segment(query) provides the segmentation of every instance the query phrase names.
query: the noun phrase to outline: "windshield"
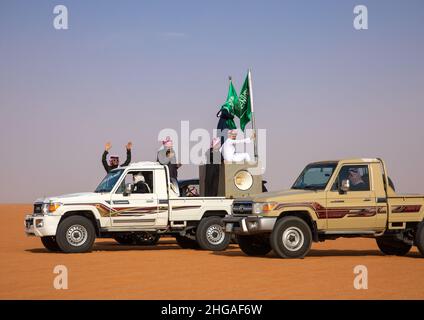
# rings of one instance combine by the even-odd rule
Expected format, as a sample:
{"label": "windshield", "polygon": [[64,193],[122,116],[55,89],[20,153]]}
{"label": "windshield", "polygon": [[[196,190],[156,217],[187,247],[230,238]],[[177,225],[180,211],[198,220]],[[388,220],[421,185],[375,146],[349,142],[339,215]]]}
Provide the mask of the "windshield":
{"label": "windshield", "polygon": [[118,170],[114,170],[108,173],[106,176],[98,186],[95,191],[95,192],[100,193],[106,192],[104,193],[110,192],[122,174],[124,170],[125,169],[120,169]]}
{"label": "windshield", "polygon": [[325,189],[326,186],[333,173],[333,172],[337,165],[337,163],[323,163],[319,164],[313,164],[309,165],[305,168],[292,187],[292,189],[300,189],[321,190]]}

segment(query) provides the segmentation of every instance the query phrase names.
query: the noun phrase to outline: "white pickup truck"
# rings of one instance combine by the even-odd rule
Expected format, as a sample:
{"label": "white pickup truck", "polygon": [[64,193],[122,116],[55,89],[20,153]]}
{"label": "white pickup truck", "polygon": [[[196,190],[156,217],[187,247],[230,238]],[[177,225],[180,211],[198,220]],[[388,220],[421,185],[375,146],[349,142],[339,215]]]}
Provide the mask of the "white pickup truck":
{"label": "white pickup truck", "polygon": [[231,213],[232,200],[221,197],[181,197],[174,181],[170,181],[168,168],[155,162],[139,162],[115,169],[106,175],[94,192],[71,194],[40,199],[35,202],[33,213],[25,218],[25,234],[40,237],[43,244],[49,251],[61,251],[69,253],[87,252],[91,250],[96,238],[114,238],[119,244],[155,244],[161,235],[170,235],[175,237],[179,245],[184,248],[192,248],[199,246],[203,249],[216,251],[225,250],[230,241],[230,235],[224,232],[221,218]]}

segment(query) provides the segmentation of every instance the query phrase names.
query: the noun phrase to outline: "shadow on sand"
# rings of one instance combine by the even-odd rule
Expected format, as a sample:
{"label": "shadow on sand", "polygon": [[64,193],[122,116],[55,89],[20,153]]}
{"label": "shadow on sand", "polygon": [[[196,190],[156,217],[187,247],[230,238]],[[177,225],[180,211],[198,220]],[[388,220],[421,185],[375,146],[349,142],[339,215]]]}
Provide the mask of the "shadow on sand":
{"label": "shadow on sand", "polygon": [[[201,249],[184,249],[178,246],[177,241],[169,240],[162,240],[156,245],[125,245],[119,244],[113,240],[111,241],[104,241],[95,243],[93,247],[92,252],[99,251],[111,252],[128,251],[148,251],[177,250],[192,250],[197,251]],[[59,254],[63,254],[63,252],[51,252],[44,248],[34,248],[30,249],[27,249],[24,251],[32,253],[49,253],[53,254],[57,253]],[[230,245],[227,249],[236,249],[239,247],[235,245]]]}
{"label": "shadow on sand", "polygon": [[[312,249],[305,258],[312,257],[363,257],[368,256],[385,257],[385,255],[378,250],[340,250],[336,249],[324,250],[316,250]],[[212,252],[212,254],[220,256],[234,257],[238,257],[242,256],[244,257],[248,257],[247,255],[241,251],[226,251]],[[277,255],[275,255],[272,251],[265,256],[259,256],[254,258],[272,259],[273,258],[278,259]],[[403,257],[410,258],[422,258],[420,254],[416,252],[411,252]]]}

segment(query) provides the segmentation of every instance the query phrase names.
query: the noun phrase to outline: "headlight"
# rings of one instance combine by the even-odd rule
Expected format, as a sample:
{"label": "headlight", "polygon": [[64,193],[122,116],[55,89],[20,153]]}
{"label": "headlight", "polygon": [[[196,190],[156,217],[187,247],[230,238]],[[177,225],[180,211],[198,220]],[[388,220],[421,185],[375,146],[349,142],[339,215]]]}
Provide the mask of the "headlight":
{"label": "headlight", "polygon": [[234,183],[235,185],[238,189],[243,191],[247,190],[251,188],[253,184],[253,178],[252,174],[245,170],[240,170],[242,171],[237,172],[235,176],[234,177]]}
{"label": "headlight", "polygon": [[277,207],[278,203],[274,202],[265,202],[263,203],[253,203],[252,209],[252,213],[254,214],[258,214],[267,213],[273,210]]}
{"label": "headlight", "polygon": [[44,203],[41,208],[41,210],[43,214],[47,214],[55,212],[62,204],[63,203],[56,202],[53,202],[49,203]]}
{"label": "headlight", "polygon": [[262,212],[263,203],[254,203],[252,207],[252,213],[255,214],[261,214]]}

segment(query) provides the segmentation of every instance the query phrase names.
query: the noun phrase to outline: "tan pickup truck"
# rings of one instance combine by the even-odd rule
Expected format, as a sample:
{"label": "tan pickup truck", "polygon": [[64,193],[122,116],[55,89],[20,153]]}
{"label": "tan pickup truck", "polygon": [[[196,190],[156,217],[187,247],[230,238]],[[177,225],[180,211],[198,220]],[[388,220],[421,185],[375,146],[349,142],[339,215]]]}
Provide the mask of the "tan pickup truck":
{"label": "tan pickup truck", "polygon": [[380,250],[387,255],[406,255],[414,244],[424,257],[424,195],[404,195],[396,194],[392,183],[387,174],[385,163],[380,159],[348,159],[349,160],[315,162],[306,166],[290,190],[278,192],[265,193],[246,199],[234,200],[232,207],[232,215],[226,216],[223,220],[226,232],[236,234],[241,250],[248,255],[265,255],[272,250],[281,258],[302,258],[309,252],[312,243],[342,237],[374,237]]}

